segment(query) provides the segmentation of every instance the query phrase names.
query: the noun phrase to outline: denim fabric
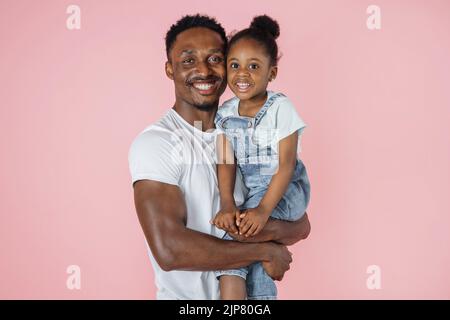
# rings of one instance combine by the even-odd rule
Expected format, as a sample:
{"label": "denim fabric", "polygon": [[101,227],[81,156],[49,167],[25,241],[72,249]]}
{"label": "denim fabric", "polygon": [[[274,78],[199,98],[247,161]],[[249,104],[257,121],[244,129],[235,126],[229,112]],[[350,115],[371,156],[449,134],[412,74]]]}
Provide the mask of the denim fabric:
{"label": "denim fabric", "polygon": [[[276,130],[265,133],[271,137],[271,143],[259,144],[260,138],[255,135],[255,130],[268,109],[277,99],[285,95],[278,93],[269,98],[254,118],[239,116],[233,116],[221,117],[219,113],[216,119],[216,125],[226,136],[233,146],[239,170],[241,171],[244,183],[249,192],[246,200],[240,209],[247,209],[257,207],[268,188],[270,182],[278,167],[278,145],[273,143],[276,138]],[[297,159],[296,166],[290,183],[284,195],[271,215],[272,218],[290,221],[299,220],[303,215],[309,202],[310,194],[310,185],[305,166],[301,160]],[[261,262],[256,262],[247,267],[234,270],[228,270],[216,271],[216,276],[227,275],[235,275],[246,279],[248,299],[257,300],[276,299],[277,291],[274,281],[269,277],[262,266]],[[223,239],[234,240],[227,233]]]}

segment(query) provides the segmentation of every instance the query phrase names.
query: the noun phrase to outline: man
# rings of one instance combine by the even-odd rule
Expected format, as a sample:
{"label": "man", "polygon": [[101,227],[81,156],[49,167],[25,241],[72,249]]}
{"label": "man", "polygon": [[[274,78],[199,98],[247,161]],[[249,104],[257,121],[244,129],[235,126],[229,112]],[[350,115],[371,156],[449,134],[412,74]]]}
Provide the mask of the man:
{"label": "man", "polygon": [[[171,27],[166,36],[166,50],[167,54],[166,73],[169,79],[173,80],[175,89],[175,104],[163,118],[140,133],[130,148],[129,161],[137,213],[151,252],[151,258],[155,273],[158,299],[219,299],[219,284],[212,271],[246,266],[256,261],[262,261],[265,271],[276,280],[281,280],[292,260],[286,246],[308,237],[310,227],[307,215],[299,222],[290,222],[271,220],[257,237],[245,239],[236,235],[238,241],[226,241],[221,239],[224,232],[209,223],[219,209],[219,196],[214,158],[215,142],[214,120],[220,97],[226,87],[225,53],[227,40],[224,29],[211,17],[196,15],[184,17]],[[243,190],[240,179],[236,179],[235,197],[237,202],[243,202]]]}

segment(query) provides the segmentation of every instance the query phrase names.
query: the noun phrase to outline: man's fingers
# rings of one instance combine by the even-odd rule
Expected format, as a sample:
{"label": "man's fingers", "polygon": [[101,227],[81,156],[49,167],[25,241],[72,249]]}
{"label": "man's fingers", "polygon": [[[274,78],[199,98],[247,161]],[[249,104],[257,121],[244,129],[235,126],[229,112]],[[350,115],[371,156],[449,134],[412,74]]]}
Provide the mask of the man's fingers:
{"label": "man's fingers", "polygon": [[293,260],[293,253],[288,250],[288,252],[290,256],[289,255],[290,259],[289,263],[291,263]]}

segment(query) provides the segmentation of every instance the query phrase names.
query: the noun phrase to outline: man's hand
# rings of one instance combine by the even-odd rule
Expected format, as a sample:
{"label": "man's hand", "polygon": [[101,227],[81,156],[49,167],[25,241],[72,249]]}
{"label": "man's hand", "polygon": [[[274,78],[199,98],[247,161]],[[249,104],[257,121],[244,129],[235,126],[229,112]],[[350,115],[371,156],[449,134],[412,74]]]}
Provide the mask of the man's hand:
{"label": "man's hand", "polygon": [[234,204],[230,204],[225,206],[219,211],[215,217],[210,223],[213,224],[217,227],[230,233],[234,234],[238,234],[238,231],[236,223],[237,218],[239,217],[241,213]]}
{"label": "man's hand", "polygon": [[283,279],[285,272],[289,270],[291,266],[289,266],[292,261],[292,253],[288,251],[285,245],[272,244],[273,248],[271,251],[272,256],[269,261],[262,261],[263,267],[268,275],[274,280],[280,281]]}
{"label": "man's hand", "polygon": [[239,227],[239,234],[248,237],[257,235],[264,227],[266,224],[270,215],[271,214],[264,211],[259,207],[255,207],[257,208],[247,209],[241,214],[237,220],[237,224]]}

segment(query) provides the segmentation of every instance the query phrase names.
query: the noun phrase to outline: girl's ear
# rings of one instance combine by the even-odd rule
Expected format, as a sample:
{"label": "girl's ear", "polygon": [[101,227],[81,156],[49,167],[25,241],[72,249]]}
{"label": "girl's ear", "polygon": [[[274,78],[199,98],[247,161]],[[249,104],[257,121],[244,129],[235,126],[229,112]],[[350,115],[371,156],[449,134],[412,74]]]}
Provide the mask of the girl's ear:
{"label": "girl's ear", "polygon": [[272,66],[270,70],[269,77],[269,81],[271,81],[275,79],[277,75],[278,67],[276,66]]}
{"label": "girl's ear", "polygon": [[165,64],[165,70],[166,74],[169,79],[174,80],[173,72],[173,68],[171,63],[168,60]]}

